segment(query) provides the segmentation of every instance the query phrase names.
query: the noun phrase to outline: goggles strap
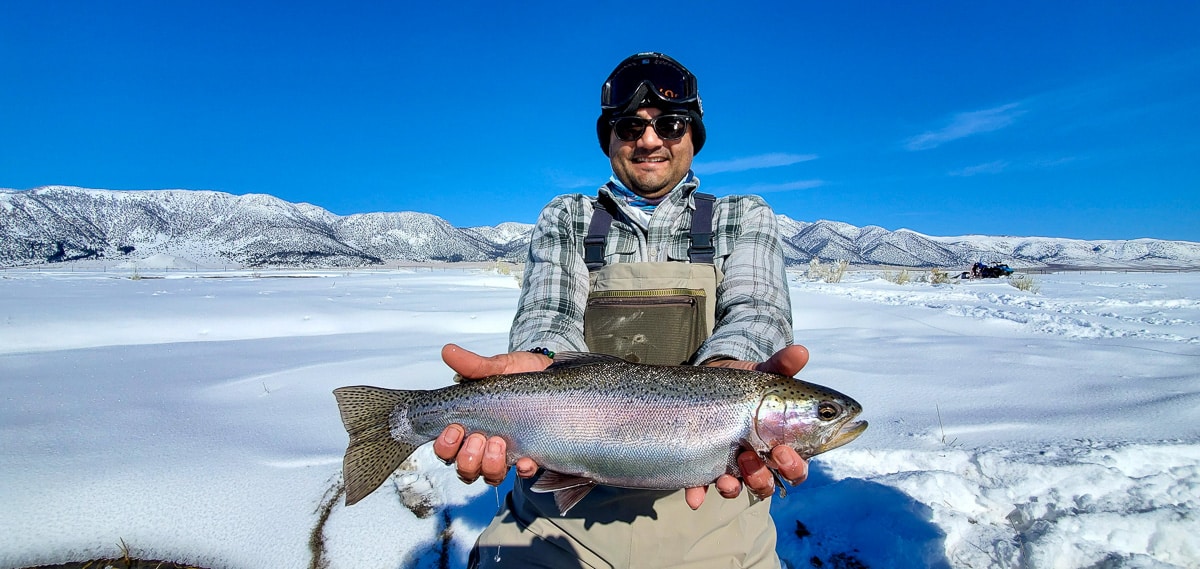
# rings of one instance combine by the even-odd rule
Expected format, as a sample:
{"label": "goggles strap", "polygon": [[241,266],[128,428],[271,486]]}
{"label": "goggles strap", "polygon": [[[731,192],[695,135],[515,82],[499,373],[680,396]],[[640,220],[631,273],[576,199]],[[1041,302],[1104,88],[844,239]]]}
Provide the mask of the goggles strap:
{"label": "goggles strap", "polygon": [[634,114],[642,105],[647,99],[649,94],[654,92],[653,85],[649,80],[643,80],[635,91],[633,95],[629,100],[625,107],[618,113],[615,114],[618,116],[623,115]]}

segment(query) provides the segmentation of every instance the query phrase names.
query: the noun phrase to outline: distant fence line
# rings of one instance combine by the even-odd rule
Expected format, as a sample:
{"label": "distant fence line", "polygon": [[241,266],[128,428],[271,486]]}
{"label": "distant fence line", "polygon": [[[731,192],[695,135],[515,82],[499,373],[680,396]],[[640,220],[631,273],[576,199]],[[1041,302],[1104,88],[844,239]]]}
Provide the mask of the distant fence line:
{"label": "distant fence line", "polygon": [[1016,272],[1031,274],[1045,274],[1074,273],[1079,274],[1093,272],[1126,273],[1176,273],[1195,272],[1200,271],[1200,267],[1181,268],[1171,267],[1129,268],[1119,268],[1103,267],[1091,268],[1066,267],[1062,268],[1041,268],[1015,269]]}
{"label": "distant fence line", "polygon": [[[0,266],[0,272],[41,270],[73,272],[111,272],[128,273],[135,272],[158,273],[194,273],[243,271],[295,271],[300,270],[323,271],[386,271],[400,269],[448,270],[453,269],[485,269],[506,266],[512,269],[520,269],[524,264],[501,260],[497,261],[431,262],[400,262],[350,267],[308,266],[281,266],[257,267],[234,265],[224,265],[220,267],[151,267],[103,265],[93,266],[71,263],[16,266]],[[1150,267],[1140,268],[1118,267],[1029,267],[1025,268],[1014,268],[1015,272],[1027,274],[1076,274],[1100,272],[1119,273],[1183,273],[1200,271],[1200,267]],[[847,270],[856,271],[902,270],[924,272],[935,270],[943,270],[956,275],[961,270],[936,267],[912,267],[888,265],[852,265]],[[788,266],[788,270],[802,270],[806,265],[797,264]]]}

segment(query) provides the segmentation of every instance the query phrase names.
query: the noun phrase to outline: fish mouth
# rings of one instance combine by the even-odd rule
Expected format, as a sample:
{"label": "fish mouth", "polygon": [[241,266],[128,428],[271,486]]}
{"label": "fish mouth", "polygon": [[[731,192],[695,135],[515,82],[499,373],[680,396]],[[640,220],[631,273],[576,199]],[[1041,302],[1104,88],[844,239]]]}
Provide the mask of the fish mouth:
{"label": "fish mouth", "polygon": [[818,449],[818,453],[822,453],[827,451],[844,445],[854,440],[866,430],[868,426],[868,422],[861,420],[844,424],[837,433],[836,433]]}

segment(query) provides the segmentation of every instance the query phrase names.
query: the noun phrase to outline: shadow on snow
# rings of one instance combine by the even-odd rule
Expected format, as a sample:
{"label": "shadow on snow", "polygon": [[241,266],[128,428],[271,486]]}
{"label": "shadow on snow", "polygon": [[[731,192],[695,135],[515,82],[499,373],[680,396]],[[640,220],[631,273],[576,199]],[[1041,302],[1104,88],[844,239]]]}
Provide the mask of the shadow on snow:
{"label": "shadow on snow", "polygon": [[[785,568],[866,569],[951,568],[944,549],[945,533],[933,523],[931,509],[893,487],[854,478],[833,480],[817,460],[811,462],[808,480],[799,486],[789,488],[786,498],[780,498],[778,492],[773,500],[772,511],[778,534],[777,551]],[[474,535],[444,535],[442,542],[419,548],[404,566],[410,568],[460,568],[466,566],[468,553],[473,543]],[[484,528],[498,510],[497,501],[503,499],[512,488],[513,478],[511,474],[499,489],[499,499],[494,491],[485,492],[468,503],[453,508],[448,517],[458,527]]]}

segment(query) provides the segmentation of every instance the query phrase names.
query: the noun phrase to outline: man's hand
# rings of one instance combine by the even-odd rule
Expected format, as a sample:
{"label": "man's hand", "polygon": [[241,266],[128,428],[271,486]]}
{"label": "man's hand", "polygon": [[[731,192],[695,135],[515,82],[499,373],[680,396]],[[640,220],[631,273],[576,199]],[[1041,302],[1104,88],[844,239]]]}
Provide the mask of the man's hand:
{"label": "man's hand", "polygon": [[[506,440],[498,436],[488,437],[480,433],[467,433],[464,427],[458,424],[450,424],[434,442],[434,453],[448,464],[456,461],[459,478],[466,483],[472,483],[482,475],[486,483],[495,486],[501,484],[508,472]],[[446,344],[442,350],[442,357],[445,363],[465,379],[472,380],[497,375],[543,370],[553,362],[548,356],[527,352],[514,352],[487,357],[471,352],[453,344]],[[518,477],[528,478],[536,474],[537,464],[531,459],[522,456],[516,463]]]}
{"label": "man's hand", "polygon": [[[728,474],[723,475],[714,482],[719,492],[724,498],[736,498],[741,492],[743,482],[755,496],[764,499],[774,494],[775,482],[767,463],[753,451],[747,450],[738,455],[738,462],[741,473],[741,480]],[[799,344],[783,348],[763,363],[735,360],[716,360],[705,365],[715,367],[725,367],[756,370],[794,377],[807,363],[809,358],[808,350]],[[807,477],[808,471],[807,462],[792,448],[782,445],[771,449],[769,460],[784,480],[793,485],[803,482]],[[708,486],[687,488],[685,495],[688,505],[697,510],[704,501]]]}

